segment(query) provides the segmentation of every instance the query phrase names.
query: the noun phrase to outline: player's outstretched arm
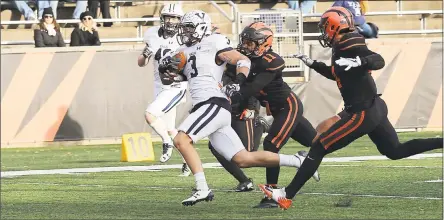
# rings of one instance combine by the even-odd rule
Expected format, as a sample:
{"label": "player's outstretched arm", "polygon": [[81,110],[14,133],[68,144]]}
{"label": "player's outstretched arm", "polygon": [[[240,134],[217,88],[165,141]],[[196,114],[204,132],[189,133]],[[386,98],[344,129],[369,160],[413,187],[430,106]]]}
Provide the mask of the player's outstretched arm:
{"label": "player's outstretched arm", "polygon": [[221,62],[226,62],[230,64],[235,65],[237,66],[236,71],[237,75],[236,76],[236,83],[241,84],[245,81],[250,71],[251,62],[250,59],[236,50],[231,49],[220,53],[217,55],[217,59]]}
{"label": "player's outstretched arm", "polygon": [[335,80],[331,71],[331,66],[327,66],[325,63],[314,60],[313,60],[306,55],[299,53],[292,56],[299,59],[306,65],[322,75],[327,78],[333,80]]}

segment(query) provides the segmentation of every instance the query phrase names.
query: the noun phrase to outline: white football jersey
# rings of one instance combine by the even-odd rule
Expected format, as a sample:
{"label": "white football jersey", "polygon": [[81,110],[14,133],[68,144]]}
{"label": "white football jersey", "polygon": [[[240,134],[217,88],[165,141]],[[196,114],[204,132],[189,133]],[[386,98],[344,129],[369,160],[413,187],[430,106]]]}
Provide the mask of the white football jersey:
{"label": "white football jersey", "polygon": [[226,61],[220,65],[216,64],[216,56],[217,52],[230,47],[230,41],[226,36],[219,34],[212,34],[212,35],[205,37],[198,43],[190,47],[182,46],[177,50],[185,53],[187,59],[187,63],[184,68],[183,72],[188,81],[188,86],[192,101],[193,106],[210,98],[217,97],[227,98],[225,94],[221,91],[222,79],[226,64]]}
{"label": "white football jersey", "polygon": [[[158,69],[159,65],[159,61],[161,57],[162,57],[170,51],[174,51],[181,46],[177,43],[177,34],[171,37],[165,39],[162,34],[160,26],[155,26],[148,29],[147,30],[144,35],[144,42],[148,44],[150,48],[153,52],[153,58],[152,56],[154,67],[154,81],[155,85],[159,87],[159,86],[164,88],[174,86],[169,84],[169,86],[163,85],[160,78]],[[177,86],[178,82],[173,84]],[[186,85],[186,83],[179,83]]]}

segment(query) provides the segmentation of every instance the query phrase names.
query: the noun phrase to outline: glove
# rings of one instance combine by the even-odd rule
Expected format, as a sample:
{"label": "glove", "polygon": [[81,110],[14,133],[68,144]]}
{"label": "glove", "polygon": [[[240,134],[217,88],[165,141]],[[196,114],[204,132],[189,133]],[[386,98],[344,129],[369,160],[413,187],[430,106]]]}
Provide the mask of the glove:
{"label": "glove", "polygon": [[295,54],[294,53],[293,57],[300,59],[303,63],[309,67],[311,67],[314,61],[306,55],[299,53]]}
{"label": "glove", "polygon": [[229,97],[233,96],[234,93],[235,95],[235,93],[240,91],[240,85],[238,84],[229,84],[227,85],[226,85],[221,89],[223,93],[224,93]]}
{"label": "glove", "polygon": [[142,55],[149,60],[150,60],[151,56],[152,56],[153,52],[148,46],[147,44],[142,52]]}
{"label": "glove", "polygon": [[242,120],[254,119],[255,112],[254,110],[246,109],[241,113],[240,118]]}
{"label": "glove", "polygon": [[351,69],[353,67],[357,67],[361,66],[361,60],[358,55],[356,58],[341,58],[335,61],[336,64],[340,66],[348,66],[345,69],[345,71],[347,71]]}

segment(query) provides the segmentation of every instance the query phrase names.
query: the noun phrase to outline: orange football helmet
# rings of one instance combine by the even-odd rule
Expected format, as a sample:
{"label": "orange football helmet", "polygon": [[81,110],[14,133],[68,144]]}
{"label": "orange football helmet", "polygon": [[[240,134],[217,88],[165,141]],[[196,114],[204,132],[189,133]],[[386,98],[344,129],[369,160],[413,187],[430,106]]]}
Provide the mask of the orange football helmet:
{"label": "orange football helmet", "polygon": [[353,15],[347,8],[335,6],[330,8],[325,12],[324,12],[318,25],[320,30],[321,34],[318,38],[320,44],[324,47],[332,47],[335,40],[338,35],[344,33],[351,32],[355,30],[354,19]]}
{"label": "orange football helmet", "polygon": [[249,57],[260,57],[272,47],[273,39],[273,32],[265,23],[261,22],[255,22],[245,27],[239,37],[239,41],[238,50],[243,54]]}

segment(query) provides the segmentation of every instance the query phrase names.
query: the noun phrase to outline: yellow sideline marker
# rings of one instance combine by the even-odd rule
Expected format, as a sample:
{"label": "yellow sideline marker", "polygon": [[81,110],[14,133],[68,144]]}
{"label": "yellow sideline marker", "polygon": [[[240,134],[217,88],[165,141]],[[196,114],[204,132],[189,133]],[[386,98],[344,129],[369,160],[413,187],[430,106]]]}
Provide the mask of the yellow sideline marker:
{"label": "yellow sideline marker", "polygon": [[149,133],[131,133],[122,135],[121,156],[121,161],[124,162],[151,161],[154,161],[155,156],[154,153],[151,136]]}

